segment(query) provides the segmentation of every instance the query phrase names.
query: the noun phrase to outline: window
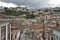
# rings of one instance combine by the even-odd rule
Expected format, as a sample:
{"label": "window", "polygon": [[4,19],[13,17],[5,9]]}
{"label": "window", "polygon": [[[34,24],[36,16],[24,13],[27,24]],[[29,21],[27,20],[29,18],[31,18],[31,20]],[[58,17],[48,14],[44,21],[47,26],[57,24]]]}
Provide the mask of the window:
{"label": "window", "polygon": [[1,40],[6,40],[6,26],[2,26],[4,27],[1,27]]}
{"label": "window", "polygon": [[50,40],[49,36],[48,35],[48,40]]}
{"label": "window", "polygon": [[53,40],[53,37],[51,37],[51,40]]}
{"label": "window", "polygon": [[54,37],[54,40],[55,40],[55,33],[53,37]]}
{"label": "window", "polygon": [[17,35],[15,35],[15,38],[17,38]]}
{"label": "window", "polygon": [[8,40],[10,40],[10,24],[8,24]]}
{"label": "window", "polygon": [[56,36],[57,40],[58,40],[58,36]]}
{"label": "window", "polygon": [[12,40],[13,37],[13,33],[11,36],[11,40]]}

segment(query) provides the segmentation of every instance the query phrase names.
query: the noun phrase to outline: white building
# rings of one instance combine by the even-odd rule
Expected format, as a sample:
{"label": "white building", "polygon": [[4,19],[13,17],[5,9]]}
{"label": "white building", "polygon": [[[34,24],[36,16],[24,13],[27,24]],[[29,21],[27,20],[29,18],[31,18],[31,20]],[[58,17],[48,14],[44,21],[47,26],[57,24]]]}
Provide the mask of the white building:
{"label": "white building", "polygon": [[0,12],[4,11],[4,7],[2,6],[0,6]]}
{"label": "white building", "polygon": [[54,40],[60,40],[60,29],[58,28],[59,29],[55,29],[53,30],[54,38],[53,36]]}
{"label": "white building", "polygon": [[3,21],[1,22],[0,20],[0,40],[11,40],[11,24],[9,22],[5,22]]}

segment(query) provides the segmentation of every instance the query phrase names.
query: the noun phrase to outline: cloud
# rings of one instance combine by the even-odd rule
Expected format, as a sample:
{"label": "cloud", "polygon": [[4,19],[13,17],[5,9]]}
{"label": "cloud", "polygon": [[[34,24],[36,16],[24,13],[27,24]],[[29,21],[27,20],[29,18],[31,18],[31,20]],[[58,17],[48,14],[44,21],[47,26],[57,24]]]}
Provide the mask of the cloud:
{"label": "cloud", "polygon": [[12,4],[16,6],[17,4],[18,6],[22,5],[26,6],[30,8],[38,8],[51,7],[58,7],[59,6],[60,8],[60,0],[0,0],[1,2],[11,5]]}
{"label": "cloud", "polygon": [[60,7],[60,0],[50,0],[49,3],[52,7]]}
{"label": "cloud", "polygon": [[10,0],[0,0],[7,3],[13,3],[19,6],[22,5],[24,5],[30,8],[39,8],[48,7],[49,6],[48,2],[50,1],[48,0],[12,0],[14,1]]}
{"label": "cloud", "polygon": [[7,7],[16,7],[18,6],[13,3],[8,3],[0,1],[0,6]]}
{"label": "cloud", "polygon": [[25,7],[27,6],[21,5],[19,6],[21,7]]}

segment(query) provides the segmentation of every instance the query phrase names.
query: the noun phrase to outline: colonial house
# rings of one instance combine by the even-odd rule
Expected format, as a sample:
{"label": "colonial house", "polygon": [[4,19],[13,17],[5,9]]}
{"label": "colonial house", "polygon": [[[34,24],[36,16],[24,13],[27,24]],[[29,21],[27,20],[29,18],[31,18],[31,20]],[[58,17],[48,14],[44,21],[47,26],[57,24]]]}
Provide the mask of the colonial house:
{"label": "colonial house", "polygon": [[16,7],[16,11],[22,11],[26,12],[27,11],[27,7]]}

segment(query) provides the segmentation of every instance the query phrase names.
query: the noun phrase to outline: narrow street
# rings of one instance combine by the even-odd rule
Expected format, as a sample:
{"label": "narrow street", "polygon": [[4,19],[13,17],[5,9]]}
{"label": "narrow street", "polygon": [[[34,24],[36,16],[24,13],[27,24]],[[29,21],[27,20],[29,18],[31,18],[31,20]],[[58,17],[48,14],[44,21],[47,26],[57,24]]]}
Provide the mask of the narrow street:
{"label": "narrow street", "polygon": [[35,38],[34,34],[30,32],[29,28],[25,28],[21,36],[21,40],[35,40]]}

